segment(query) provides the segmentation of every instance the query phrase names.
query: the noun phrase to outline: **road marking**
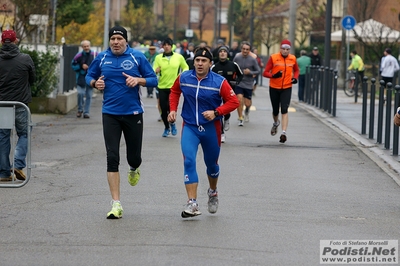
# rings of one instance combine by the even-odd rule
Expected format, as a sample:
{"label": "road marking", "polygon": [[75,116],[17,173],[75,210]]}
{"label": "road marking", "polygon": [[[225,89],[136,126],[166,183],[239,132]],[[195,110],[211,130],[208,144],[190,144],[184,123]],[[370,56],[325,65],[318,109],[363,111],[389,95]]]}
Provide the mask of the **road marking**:
{"label": "road marking", "polygon": [[[251,111],[258,111],[256,110],[263,111],[270,110],[270,108],[264,107],[257,108],[256,106],[252,105],[250,108]],[[296,111],[296,108],[292,107],[289,107],[288,110],[288,112],[293,113],[297,112]],[[243,109],[245,109],[245,106],[243,106]]]}

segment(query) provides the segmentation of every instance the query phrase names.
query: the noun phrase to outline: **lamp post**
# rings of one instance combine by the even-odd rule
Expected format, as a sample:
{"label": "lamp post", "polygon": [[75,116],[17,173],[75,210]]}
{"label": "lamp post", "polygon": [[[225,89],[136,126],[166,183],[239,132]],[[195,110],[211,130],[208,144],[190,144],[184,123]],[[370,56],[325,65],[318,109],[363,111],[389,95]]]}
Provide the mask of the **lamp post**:
{"label": "lamp post", "polygon": [[103,50],[106,50],[108,47],[109,40],[108,37],[109,29],[109,25],[110,7],[110,0],[105,0],[105,12],[104,25],[103,42]]}
{"label": "lamp post", "polygon": [[221,37],[221,14],[222,4],[222,0],[219,0],[219,15],[218,19],[219,17],[218,22],[218,39],[222,38]]}
{"label": "lamp post", "polygon": [[250,30],[250,34],[249,41],[252,46],[253,46],[253,42],[254,28],[254,0],[251,0],[251,13]]}
{"label": "lamp post", "polygon": [[230,46],[232,46],[233,40],[233,29],[234,25],[233,20],[234,1],[235,0],[231,0],[230,7],[230,12],[229,17],[230,15],[230,20],[229,37],[230,37],[229,42]]}
{"label": "lamp post", "polygon": [[189,5],[188,20],[188,29],[191,29],[191,14],[192,0],[189,0]]}
{"label": "lamp post", "polygon": [[174,21],[173,36],[173,40],[176,41],[177,22],[178,10],[178,3],[177,5],[178,0],[175,0],[174,3]]}
{"label": "lamp post", "polygon": [[57,0],[52,0],[52,35],[51,40],[52,44],[54,44],[56,35],[56,12],[57,4]]}
{"label": "lamp post", "polygon": [[289,12],[290,16],[289,21],[289,41],[292,43],[290,52],[293,54],[295,54],[295,43],[296,35],[295,37],[296,27],[296,10],[297,0],[290,0],[290,8]]}

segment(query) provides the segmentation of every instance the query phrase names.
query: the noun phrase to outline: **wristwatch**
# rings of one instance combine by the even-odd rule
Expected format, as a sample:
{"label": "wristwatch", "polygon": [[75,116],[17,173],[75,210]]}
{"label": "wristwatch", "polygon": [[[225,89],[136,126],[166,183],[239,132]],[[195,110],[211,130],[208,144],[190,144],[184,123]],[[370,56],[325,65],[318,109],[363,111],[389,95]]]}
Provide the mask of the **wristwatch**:
{"label": "wristwatch", "polygon": [[216,118],[217,117],[219,116],[219,112],[216,110],[214,110],[214,114]]}

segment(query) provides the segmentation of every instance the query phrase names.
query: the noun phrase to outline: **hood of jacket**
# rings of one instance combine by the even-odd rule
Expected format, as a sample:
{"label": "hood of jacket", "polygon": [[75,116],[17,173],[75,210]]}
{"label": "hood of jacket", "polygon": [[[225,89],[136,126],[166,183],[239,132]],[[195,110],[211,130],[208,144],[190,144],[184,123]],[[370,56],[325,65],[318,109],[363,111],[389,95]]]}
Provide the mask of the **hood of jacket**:
{"label": "hood of jacket", "polygon": [[10,44],[4,43],[0,50],[0,58],[3,59],[10,59],[15,57],[20,53],[19,50],[18,46],[14,44]]}

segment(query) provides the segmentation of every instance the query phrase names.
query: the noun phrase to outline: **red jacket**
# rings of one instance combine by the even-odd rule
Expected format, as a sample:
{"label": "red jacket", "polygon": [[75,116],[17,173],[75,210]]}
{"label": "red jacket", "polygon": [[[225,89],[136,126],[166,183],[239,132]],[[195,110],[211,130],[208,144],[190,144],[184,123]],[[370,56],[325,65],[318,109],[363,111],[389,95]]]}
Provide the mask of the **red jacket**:
{"label": "red jacket", "polygon": [[[298,79],[299,73],[299,69],[296,58],[295,56],[290,54],[286,57],[282,57],[281,53],[271,54],[264,71],[263,74],[264,77],[270,78],[270,87],[276,89],[287,89],[292,87],[292,78]],[[282,77],[278,78],[272,78],[272,75],[278,73],[276,72],[282,71]]]}

